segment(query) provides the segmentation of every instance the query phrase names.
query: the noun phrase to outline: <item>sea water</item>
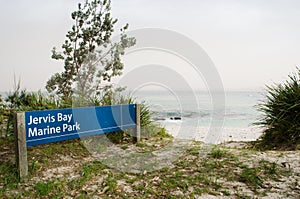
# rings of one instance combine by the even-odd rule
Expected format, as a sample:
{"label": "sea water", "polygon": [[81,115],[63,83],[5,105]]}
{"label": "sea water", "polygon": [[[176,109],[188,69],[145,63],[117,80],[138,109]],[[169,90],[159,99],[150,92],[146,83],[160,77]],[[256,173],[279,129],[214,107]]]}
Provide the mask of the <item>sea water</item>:
{"label": "sea water", "polygon": [[174,136],[178,136],[181,138],[193,139],[210,142],[237,141],[248,141],[257,139],[261,134],[262,129],[258,128],[253,124],[261,117],[261,113],[257,110],[257,106],[264,98],[263,92],[253,91],[228,91],[218,95],[214,95],[207,91],[195,91],[191,92],[183,91],[177,91],[173,92],[162,90],[156,91],[143,90],[131,93],[140,102],[144,101],[150,108],[153,113],[152,120],[164,127]]}

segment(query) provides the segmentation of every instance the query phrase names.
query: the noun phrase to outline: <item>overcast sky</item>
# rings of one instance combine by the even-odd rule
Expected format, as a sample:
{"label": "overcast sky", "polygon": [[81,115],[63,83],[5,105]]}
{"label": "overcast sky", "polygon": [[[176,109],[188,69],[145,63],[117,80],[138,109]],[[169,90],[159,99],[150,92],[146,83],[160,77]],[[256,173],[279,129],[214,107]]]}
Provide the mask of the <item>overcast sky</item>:
{"label": "overcast sky", "polygon": [[[222,79],[225,89],[229,90],[254,89],[262,89],[264,85],[285,80],[288,74],[295,71],[295,66],[300,66],[300,0],[189,0],[185,1],[173,0],[112,0],[112,15],[119,19],[118,28],[128,22],[131,30],[141,28],[150,27],[163,28],[175,31],[190,38],[199,44],[213,61]],[[72,24],[70,13],[76,9],[78,1],[68,0],[13,0],[9,1],[0,0],[0,22],[1,26],[0,37],[0,56],[1,77],[0,91],[8,91],[12,89],[14,74],[21,79],[21,85],[29,90],[43,90],[47,80],[52,74],[63,70],[63,64],[50,59],[52,46],[60,47],[64,40],[66,33]]]}

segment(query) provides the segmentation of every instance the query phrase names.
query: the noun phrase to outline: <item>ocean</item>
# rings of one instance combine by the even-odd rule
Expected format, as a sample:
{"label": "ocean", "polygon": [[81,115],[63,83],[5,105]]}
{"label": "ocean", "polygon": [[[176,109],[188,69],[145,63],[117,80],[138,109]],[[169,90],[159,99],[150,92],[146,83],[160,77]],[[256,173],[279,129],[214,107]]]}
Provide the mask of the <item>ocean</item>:
{"label": "ocean", "polygon": [[207,142],[218,143],[226,141],[249,141],[256,140],[261,135],[262,129],[252,124],[257,121],[261,114],[255,106],[263,100],[264,96],[262,92],[250,91],[229,91],[225,92],[225,97],[223,102],[222,95],[217,95],[217,103],[213,103],[212,94],[205,91],[198,91],[194,92],[178,91],[174,92],[159,90],[161,91],[155,91],[142,90],[131,93],[139,102],[145,101],[153,113],[153,121],[159,124],[167,129],[169,133],[178,138],[194,139]]}

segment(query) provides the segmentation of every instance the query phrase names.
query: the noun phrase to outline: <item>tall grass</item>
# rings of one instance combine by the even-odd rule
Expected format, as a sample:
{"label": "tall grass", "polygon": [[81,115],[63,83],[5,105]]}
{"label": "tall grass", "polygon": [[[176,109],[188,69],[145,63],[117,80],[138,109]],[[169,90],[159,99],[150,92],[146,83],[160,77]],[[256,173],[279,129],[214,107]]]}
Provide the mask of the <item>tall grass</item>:
{"label": "tall grass", "polygon": [[59,101],[55,100],[55,98],[51,96],[48,96],[44,94],[40,91],[36,92],[27,92],[26,90],[23,90],[19,91],[15,91],[7,96],[6,101],[8,104],[9,108],[10,108],[16,111],[21,111],[40,110],[53,109],[60,108],[60,104]]}
{"label": "tall grass", "polygon": [[17,83],[15,79],[14,84],[14,89],[13,91],[8,93],[7,97],[5,99],[6,105],[6,109],[14,111],[23,111],[38,110],[53,109],[58,108],[61,106],[61,102],[53,96],[49,96],[44,94],[40,91],[36,92],[29,92],[25,90],[27,89],[21,89],[20,80]]}
{"label": "tall grass", "polygon": [[267,86],[267,90],[266,101],[258,105],[258,110],[264,114],[256,124],[264,127],[264,131],[259,141],[259,146],[265,149],[279,148],[280,149],[294,149],[300,146],[300,71],[298,68],[298,73],[290,75],[288,80],[282,84],[277,85],[273,86]]}
{"label": "tall grass", "polygon": [[2,137],[9,137],[13,135],[13,123],[14,113],[20,111],[42,110],[51,109],[56,109],[61,107],[61,103],[52,96],[45,95],[41,91],[35,92],[27,92],[26,89],[21,89],[19,84],[12,92],[8,93],[8,95],[5,99],[5,103],[0,103],[0,122],[2,134]]}

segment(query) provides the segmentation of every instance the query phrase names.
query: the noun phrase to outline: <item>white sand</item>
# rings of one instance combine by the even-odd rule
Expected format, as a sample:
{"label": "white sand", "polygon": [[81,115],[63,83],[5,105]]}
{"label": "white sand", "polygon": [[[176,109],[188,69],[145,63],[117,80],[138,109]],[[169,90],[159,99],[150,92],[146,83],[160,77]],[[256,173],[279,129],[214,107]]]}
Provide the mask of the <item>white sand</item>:
{"label": "white sand", "polygon": [[169,124],[165,126],[165,127],[168,133],[175,137],[175,138],[182,139],[191,139],[208,143],[218,144],[223,142],[234,141],[253,141],[259,138],[262,133],[262,129],[255,127],[242,128],[234,127],[230,128],[226,127],[220,128],[198,127],[200,128],[190,127],[183,127],[179,124]]}

